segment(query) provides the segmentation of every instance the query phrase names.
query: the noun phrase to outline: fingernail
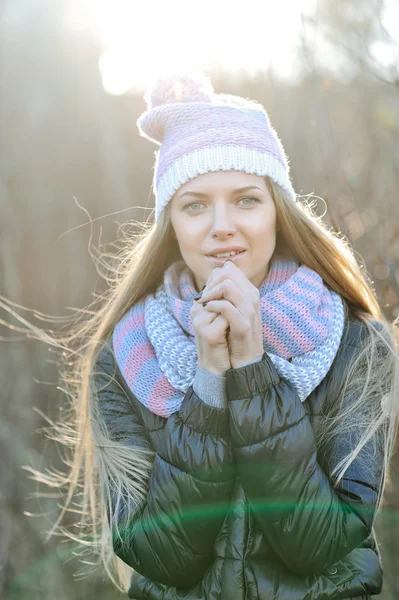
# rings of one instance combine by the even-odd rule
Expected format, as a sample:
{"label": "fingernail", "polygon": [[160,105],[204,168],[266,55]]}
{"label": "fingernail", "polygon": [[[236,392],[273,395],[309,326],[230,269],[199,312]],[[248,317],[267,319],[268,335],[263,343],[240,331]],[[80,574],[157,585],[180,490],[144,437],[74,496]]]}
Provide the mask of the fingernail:
{"label": "fingernail", "polygon": [[206,306],[208,302],[204,302],[203,305],[204,308]]}
{"label": "fingernail", "polygon": [[197,301],[198,300],[201,298],[203,291],[200,292],[195,296],[193,300]]}

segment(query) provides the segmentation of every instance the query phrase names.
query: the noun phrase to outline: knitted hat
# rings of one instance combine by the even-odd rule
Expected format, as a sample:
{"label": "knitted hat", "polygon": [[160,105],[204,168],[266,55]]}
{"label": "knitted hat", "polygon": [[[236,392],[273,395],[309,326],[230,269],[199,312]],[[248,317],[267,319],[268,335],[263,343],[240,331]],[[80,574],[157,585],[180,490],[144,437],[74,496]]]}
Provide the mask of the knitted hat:
{"label": "knitted hat", "polygon": [[231,95],[214,93],[210,79],[200,72],[189,72],[159,79],[145,94],[147,109],[136,122],[141,135],[161,145],[156,158],[154,178],[154,188],[156,199],[156,221],[176,191],[189,180],[208,172],[236,170],[261,176],[267,176],[287,191],[295,202],[296,196],[289,178],[289,164],[282,145],[262,105],[254,101]]}

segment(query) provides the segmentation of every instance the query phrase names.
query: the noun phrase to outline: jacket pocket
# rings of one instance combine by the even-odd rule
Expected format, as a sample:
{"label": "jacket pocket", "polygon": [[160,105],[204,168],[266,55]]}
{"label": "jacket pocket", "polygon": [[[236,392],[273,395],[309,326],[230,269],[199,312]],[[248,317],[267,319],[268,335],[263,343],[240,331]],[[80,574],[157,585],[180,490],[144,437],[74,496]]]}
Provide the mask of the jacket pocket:
{"label": "jacket pocket", "polygon": [[342,585],[349,581],[355,577],[355,574],[343,561],[339,561],[329,567],[324,571],[324,575],[334,583],[337,587]]}

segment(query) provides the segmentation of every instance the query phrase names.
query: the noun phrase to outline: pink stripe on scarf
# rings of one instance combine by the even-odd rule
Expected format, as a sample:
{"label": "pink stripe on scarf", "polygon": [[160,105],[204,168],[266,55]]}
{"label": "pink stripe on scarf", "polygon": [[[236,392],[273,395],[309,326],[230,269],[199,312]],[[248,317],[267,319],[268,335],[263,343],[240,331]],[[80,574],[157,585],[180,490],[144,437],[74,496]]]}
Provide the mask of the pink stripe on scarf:
{"label": "pink stripe on scarf", "polygon": [[[302,351],[305,352],[309,347],[309,340],[305,338],[300,330],[288,315],[284,313],[275,305],[271,306],[273,307],[269,307],[269,314],[272,312],[274,316],[285,328],[289,330],[290,334],[300,346]],[[286,350],[285,354],[280,356],[284,358],[288,358],[292,355]]]}
{"label": "pink stripe on scarf", "polygon": [[149,340],[145,342],[138,344],[130,350],[127,356],[124,367],[124,373],[126,381],[130,384],[135,380],[139,371],[141,367],[146,361],[155,357],[155,353],[152,345]]}
{"label": "pink stripe on scarf", "polygon": [[262,330],[263,336],[269,345],[275,349],[280,356],[284,358],[290,358],[290,353],[287,347],[283,343],[273,332],[273,331],[268,328],[267,324],[263,322],[262,325]]}
{"label": "pink stripe on scarf", "polygon": [[175,300],[174,304],[174,308],[175,316],[177,320],[180,324],[182,324],[183,316],[183,302],[176,302]]}
{"label": "pink stripe on scarf", "polygon": [[118,352],[124,339],[125,339],[126,334],[137,329],[141,328],[145,328],[144,312],[144,308],[141,310],[136,310],[139,307],[135,306],[135,311],[133,314],[126,313],[128,314],[128,318],[125,317],[124,321],[120,323],[116,333],[113,337],[114,348],[116,352]]}
{"label": "pink stripe on scarf", "polygon": [[[324,326],[313,319],[309,311],[306,307],[300,303],[295,305],[295,310],[300,313],[313,331],[317,331],[324,339],[328,335],[328,330]],[[278,299],[280,301],[289,307],[292,306],[292,300],[286,297],[283,292],[279,292],[281,293],[277,293]],[[301,289],[293,283],[292,287],[299,291]],[[301,336],[302,338],[307,340],[308,346],[310,343],[309,339],[304,336]],[[299,331],[296,327],[294,331]]]}
{"label": "pink stripe on scarf", "polygon": [[153,412],[161,416],[168,417],[167,404],[168,400],[172,395],[175,390],[169,383],[164,374],[162,373],[153,386],[152,390],[147,399],[148,404],[148,408]]}

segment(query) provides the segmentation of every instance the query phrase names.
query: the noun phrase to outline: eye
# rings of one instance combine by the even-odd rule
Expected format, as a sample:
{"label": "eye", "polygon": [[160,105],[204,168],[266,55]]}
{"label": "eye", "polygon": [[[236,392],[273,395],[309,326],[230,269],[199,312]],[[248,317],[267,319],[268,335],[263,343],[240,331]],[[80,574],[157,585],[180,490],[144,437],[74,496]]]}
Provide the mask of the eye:
{"label": "eye", "polygon": [[183,208],[184,210],[192,208],[194,206],[199,206],[203,204],[198,202],[196,203],[192,203],[186,204]]}
{"label": "eye", "polygon": [[[190,212],[196,212],[199,210],[192,207],[198,207],[203,206],[203,203],[197,202],[195,203],[190,203],[186,204],[183,208],[183,210],[187,210]],[[252,206],[254,202],[255,203],[259,203],[262,201],[257,198],[253,197],[247,197],[239,199],[241,200],[238,201],[241,202],[244,200],[249,200],[252,202],[250,203],[244,203],[245,206]]]}
{"label": "eye", "polygon": [[[243,200],[250,200],[256,203],[260,203],[260,200],[258,198],[252,197],[247,197],[240,199],[240,203]],[[250,206],[251,204],[246,203],[245,205]]]}

